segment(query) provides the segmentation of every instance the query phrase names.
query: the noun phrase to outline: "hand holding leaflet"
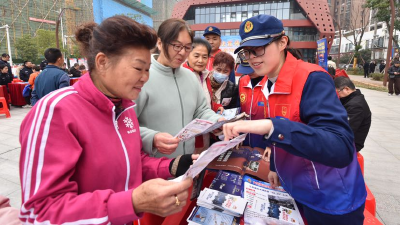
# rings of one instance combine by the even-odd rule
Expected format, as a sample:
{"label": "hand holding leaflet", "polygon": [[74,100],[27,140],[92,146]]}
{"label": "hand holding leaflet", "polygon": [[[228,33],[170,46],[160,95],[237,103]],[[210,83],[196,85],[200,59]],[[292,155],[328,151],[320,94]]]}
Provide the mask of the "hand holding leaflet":
{"label": "hand holding leaflet", "polygon": [[222,141],[214,143],[213,145],[209,147],[206,151],[202,152],[196,161],[188,171],[183,175],[177,178],[172,180],[172,181],[176,181],[178,182],[183,180],[187,177],[191,177],[193,178],[197,176],[205,167],[219,155],[243,142],[247,134],[243,134],[229,141]]}

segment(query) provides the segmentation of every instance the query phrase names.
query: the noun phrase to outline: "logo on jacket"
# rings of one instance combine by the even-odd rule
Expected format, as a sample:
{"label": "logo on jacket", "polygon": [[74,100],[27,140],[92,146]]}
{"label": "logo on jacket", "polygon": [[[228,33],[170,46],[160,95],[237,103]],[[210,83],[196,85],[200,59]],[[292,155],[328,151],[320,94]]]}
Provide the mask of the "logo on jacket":
{"label": "logo on jacket", "polygon": [[127,117],[125,117],[123,121],[126,127],[130,129],[130,130],[127,131],[128,135],[129,134],[136,132],[136,129],[134,129],[134,125],[131,118]]}
{"label": "logo on jacket", "polygon": [[282,106],[282,115],[285,116],[286,116],[287,112],[287,107],[286,106]]}
{"label": "logo on jacket", "polygon": [[240,95],[240,102],[241,104],[245,103],[246,99],[246,95],[243,93],[241,94]]}

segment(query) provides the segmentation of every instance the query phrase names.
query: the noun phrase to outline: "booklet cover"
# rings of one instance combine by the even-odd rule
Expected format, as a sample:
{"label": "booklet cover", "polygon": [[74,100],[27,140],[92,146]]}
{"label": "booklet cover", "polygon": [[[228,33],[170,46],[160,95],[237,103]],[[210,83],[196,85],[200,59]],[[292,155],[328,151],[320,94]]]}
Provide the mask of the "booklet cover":
{"label": "booklet cover", "polygon": [[201,191],[200,195],[197,201],[197,205],[222,212],[233,216],[240,217],[242,216],[247,205],[247,201],[243,198],[239,196],[230,195],[213,189],[206,188]]}
{"label": "booklet cover", "polygon": [[233,119],[236,115],[238,115],[241,109],[239,106],[238,108],[226,109],[223,111],[222,116],[227,120]]}
{"label": "booklet cover", "polygon": [[240,175],[233,172],[220,170],[217,175],[213,180],[209,188],[215,190],[216,190],[233,195],[238,196],[243,196],[243,190],[242,186],[243,182],[243,176]]}
{"label": "booklet cover", "polygon": [[205,208],[200,206],[196,206],[193,210],[189,217],[187,219],[188,224],[191,225],[239,225],[240,223],[240,218],[236,218],[230,215],[225,214],[217,211]]}
{"label": "booklet cover", "polygon": [[223,170],[227,170],[236,172],[242,175],[247,174],[258,177],[260,179],[266,181],[268,180],[268,176],[270,169],[270,163],[265,160],[263,156],[265,156],[264,153],[268,154],[265,149],[257,148],[258,147],[253,148],[246,146],[241,146],[237,149],[232,149],[223,153],[218,157],[213,160],[207,167],[207,169]]}
{"label": "booklet cover", "polygon": [[281,187],[273,189],[269,183],[258,180],[246,175],[243,177],[244,183],[244,190],[243,195],[244,199],[248,201],[247,207],[244,214],[244,220],[245,224],[267,224],[290,225],[296,224],[297,225],[304,225],[304,223],[294,199]]}

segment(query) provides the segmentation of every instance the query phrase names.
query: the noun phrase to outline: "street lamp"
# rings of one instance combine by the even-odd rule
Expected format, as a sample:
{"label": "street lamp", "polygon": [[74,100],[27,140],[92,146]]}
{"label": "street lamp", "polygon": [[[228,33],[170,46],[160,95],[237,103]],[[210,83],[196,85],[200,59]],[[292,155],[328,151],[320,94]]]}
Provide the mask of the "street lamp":
{"label": "street lamp", "polygon": [[12,67],[13,61],[12,62],[11,48],[10,44],[9,31],[9,27],[6,23],[6,25],[0,27],[0,29],[1,29],[5,28],[6,30],[7,39],[8,49],[8,53],[10,57],[10,64]]}
{"label": "street lamp", "polygon": [[66,9],[71,9],[76,11],[81,9],[80,8],[72,7],[66,7],[61,9],[60,10],[57,21],[56,22],[56,45],[58,49],[59,47],[59,38],[58,33],[60,21],[61,21],[62,17],[63,14]]}

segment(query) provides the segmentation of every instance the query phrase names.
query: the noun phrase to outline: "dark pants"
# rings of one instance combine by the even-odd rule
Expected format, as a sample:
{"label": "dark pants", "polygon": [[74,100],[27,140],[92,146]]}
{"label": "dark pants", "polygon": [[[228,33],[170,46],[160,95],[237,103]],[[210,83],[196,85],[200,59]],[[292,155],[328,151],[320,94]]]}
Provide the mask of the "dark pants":
{"label": "dark pants", "polygon": [[314,210],[304,205],[297,203],[299,205],[299,209],[301,207],[303,211],[304,217],[306,218],[308,225],[359,225],[363,225],[364,219],[364,214],[365,204],[364,204],[354,211],[346,214],[340,215],[334,215],[322,213]]}
{"label": "dark pants", "polygon": [[368,78],[369,76],[369,69],[364,69],[364,78]]}
{"label": "dark pants", "polygon": [[389,78],[389,82],[388,87],[389,93],[391,94],[395,93],[396,95],[400,95],[400,78]]}

